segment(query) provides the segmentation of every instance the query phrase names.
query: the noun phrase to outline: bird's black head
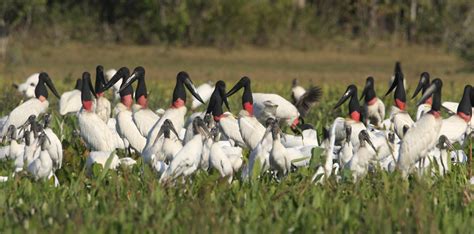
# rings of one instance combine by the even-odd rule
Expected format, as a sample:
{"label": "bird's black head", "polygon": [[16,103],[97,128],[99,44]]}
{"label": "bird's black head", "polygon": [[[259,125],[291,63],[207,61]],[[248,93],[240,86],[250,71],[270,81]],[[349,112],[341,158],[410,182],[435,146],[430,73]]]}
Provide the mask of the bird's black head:
{"label": "bird's black head", "polygon": [[59,98],[60,96],[55,87],[51,79],[47,73],[45,72],[41,72],[39,75],[39,79],[35,89],[35,97],[43,101],[47,99],[48,98],[48,94],[47,87],[51,90],[56,97]]}
{"label": "bird's black head", "polygon": [[176,84],[173,93],[172,106],[176,108],[178,108],[184,106],[186,102],[186,93],[185,88],[189,90],[192,95],[199,101],[204,104],[204,102],[198,93],[188,73],[184,71],[182,71],[177,74],[176,80]]}

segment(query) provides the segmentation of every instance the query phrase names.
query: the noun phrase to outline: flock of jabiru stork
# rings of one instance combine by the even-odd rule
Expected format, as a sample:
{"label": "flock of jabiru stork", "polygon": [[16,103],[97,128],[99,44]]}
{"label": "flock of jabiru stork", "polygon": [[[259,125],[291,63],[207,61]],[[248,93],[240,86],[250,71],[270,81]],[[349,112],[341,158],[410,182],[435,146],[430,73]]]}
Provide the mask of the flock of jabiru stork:
{"label": "flock of jabiru stork", "polygon": [[[405,176],[415,173],[444,175],[449,169],[450,162],[463,163],[468,160],[464,151],[454,149],[453,143],[459,143],[463,147],[471,141],[474,125],[471,117],[474,103],[474,92],[471,85],[466,85],[459,102],[441,102],[443,82],[438,78],[431,80],[427,72],[422,73],[413,98],[421,92],[416,119],[412,119],[408,112],[404,76],[398,61],[386,96],[394,92],[394,103],[386,120],[384,103],[376,95],[374,78],[368,76],[361,98],[364,104],[360,107],[357,87],[351,84],[337,103],[334,110],[349,100],[347,118],[337,117],[329,128],[323,128],[322,141],[318,141],[317,132],[311,124],[305,124],[304,119],[311,107],[320,100],[322,93],[319,87],[311,87],[308,91],[293,81],[291,102],[275,93],[252,93],[250,77],[242,77],[227,93],[225,82],[220,80],[214,84],[206,83],[196,88],[187,72],[178,72],[170,107],[154,111],[148,107],[148,96],[144,67],[136,67],[132,73],[126,67],[105,72],[102,66],[97,66],[94,86],[89,72],[84,72],[73,90],[65,93],[60,97],[59,113],[63,115],[74,113],[78,121],[77,131],[90,152],[85,163],[89,171],[94,163],[114,169],[120,165],[129,166],[136,164],[132,151],[143,158],[143,165],[149,165],[157,174],[161,182],[171,182],[191,175],[198,170],[216,170],[231,183],[235,174],[240,171],[243,180],[253,176],[255,170],[264,173],[269,173],[278,180],[300,167],[308,166],[316,146],[324,149],[325,162],[316,169],[313,181],[321,183],[331,176],[339,177],[339,169],[349,169],[355,181],[361,180],[368,172],[378,169],[393,171],[398,170]],[[54,172],[62,167],[63,150],[60,139],[49,126],[51,116],[48,112],[48,87],[58,99],[59,95],[47,72],[33,75],[17,88],[29,98],[0,120],[1,135],[5,146],[0,149],[0,158],[15,160],[15,170],[13,174],[2,177],[4,181],[25,169],[35,180],[55,178],[55,183],[59,185]],[[242,108],[236,117],[231,113],[227,99],[242,89]],[[192,114],[186,118],[186,88],[193,96]],[[119,102],[113,107],[104,94],[112,87]],[[117,149],[126,150],[128,157],[119,158],[115,153]],[[196,107],[209,101],[205,112],[195,112]],[[451,116],[445,119],[441,117],[441,106],[446,108]],[[281,126],[289,126],[295,135],[281,131]],[[249,151],[247,163],[243,163],[243,148]],[[135,91],[131,85],[137,83]],[[223,105],[229,110],[224,112]]]}

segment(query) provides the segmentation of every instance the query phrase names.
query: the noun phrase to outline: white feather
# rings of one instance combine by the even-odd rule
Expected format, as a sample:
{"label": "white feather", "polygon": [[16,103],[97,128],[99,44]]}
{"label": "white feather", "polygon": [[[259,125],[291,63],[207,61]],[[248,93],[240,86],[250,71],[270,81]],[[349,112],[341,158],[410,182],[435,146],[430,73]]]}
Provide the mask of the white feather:
{"label": "white feather", "polygon": [[261,122],[265,122],[267,118],[260,118],[265,115],[264,110],[266,101],[270,101],[278,106],[276,110],[276,118],[282,120],[287,124],[291,126],[295,120],[299,118],[299,113],[296,107],[290,102],[284,98],[276,94],[257,93],[253,93],[254,110],[254,114]]}
{"label": "white feather", "polygon": [[[196,88],[197,92],[204,102],[205,103],[209,100],[214,90],[214,86],[213,86],[208,83],[204,83],[202,84]],[[193,99],[191,107],[191,110],[194,110],[203,104],[199,101],[193,96],[192,97]]]}
{"label": "white feather", "polygon": [[46,112],[49,105],[49,102],[46,100],[42,102],[38,98],[33,98],[23,103],[10,112],[8,119],[3,127],[1,136],[4,136],[9,126],[13,125],[17,128],[25,123],[30,115],[34,115],[38,116],[42,113]]}
{"label": "white feather", "polygon": [[435,144],[438,139],[439,132],[441,128],[442,122],[441,118],[436,118],[430,114],[426,114],[420,118],[420,120],[415,123],[413,127],[408,130],[405,136],[402,140],[399,153],[397,164],[400,169],[405,175],[411,171],[417,161],[426,156],[429,150],[434,147]]}
{"label": "white feather", "polygon": [[83,109],[79,112],[78,121],[80,130],[80,134],[82,138],[89,147],[94,151],[102,151],[111,152],[121,145],[120,144],[106,123],[103,122],[98,116],[98,115],[92,112],[88,112]]}
{"label": "white feather", "polygon": [[60,100],[59,107],[59,111],[60,115],[65,115],[69,113],[76,113],[80,110],[82,106],[81,97],[81,91],[75,89],[71,91],[65,92],[61,95]]}
{"label": "white feather", "polygon": [[134,105],[133,111],[133,120],[138,129],[142,136],[146,137],[152,128],[153,128],[154,124],[158,122],[160,118],[156,113],[151,110],[147,108],[142,108],[142,107],[138,105]]}

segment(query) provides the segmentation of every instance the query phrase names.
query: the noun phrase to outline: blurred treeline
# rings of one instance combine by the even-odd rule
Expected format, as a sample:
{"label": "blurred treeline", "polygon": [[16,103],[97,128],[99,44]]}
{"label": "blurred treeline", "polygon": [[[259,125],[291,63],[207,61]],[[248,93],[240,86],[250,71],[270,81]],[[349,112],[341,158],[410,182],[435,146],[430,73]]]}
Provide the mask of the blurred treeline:
{"label": "blurred treeline", "polygon": [[328,41],[358,40],[369,45],[381,41],[408,43],[443,45],[449,49],[453,49],[466,59],[474,60],[474,0],[320,0],[87,0],[2,0],[0,4],[0,36],[32,38],[58,43],[66,41],[135,43],[144,44],[199,45],[227,48],[245,44],[260,46],[290,46],[310,48],[313,42]]}

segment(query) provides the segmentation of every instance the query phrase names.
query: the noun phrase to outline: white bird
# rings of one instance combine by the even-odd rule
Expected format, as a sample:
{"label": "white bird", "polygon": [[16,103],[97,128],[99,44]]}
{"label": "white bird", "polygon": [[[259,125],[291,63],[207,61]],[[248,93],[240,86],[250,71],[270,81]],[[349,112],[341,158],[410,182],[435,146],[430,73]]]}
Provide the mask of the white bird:
{"label": "white bird", "polygon": [[195,172],[198,168],[200,161],[203,145],[203,141],[210,135],[203,121],[200,117],[196,117],[193,123],[195,134],[192,140],[187,143],[177,154],[172,161],[167,169],[162,175],[159,182],[166,182],[181,176],[188,176]]}
{"label": "white bird", "polygon": [[41,151],[39,154],[39,156],[29,163],[27,168],[29,173],[30,173],[35,180],[46,179],[50,179],[53,175],[54,177],[53,162],[47,150],[46,151],[45,143],[47,139],[46,135],[42,134],[38,137],[38,141],[37,143],[40,147]]}
{"label": "white bird", "polygon": [[[275,114],[275,117],[284,123],[288,125],[294,130],[298,125],[300,120],[300,116],[303,117],[307,114],[310,109],[320,98],[322,93],[320,88],[314,87],[311,89],[302,96],[296,106],[284,98],[276,94],[268,93],[252,93],[253,103],[252,107],[254,115],[262,122],[265,122],[268,117],[265,112],[266,102],[270,101],[277,106]],[[227,94],[227,97],[232,95],[236,92],[242,88],[249,89],[250,85],[250,79],[244,75]]]}
{"label": "white bird", "polygon": [[[174,158],[177,153],[184,147],[178,137],[178,134],[175,129],[171,120],[167,119],[166,119],[161,127],[159,134],[158,132],[158,137],[155,139],[159,139],[162,135],[164,137],[163,144],[160,151],[155,159],[156,160],[163,161],[167,163],[171,162]],[[175,137],[171,137],[171,132],[177,136]]]}
{"label": "white bird", "polygon": [[439,79],[434,79],[419,102],[422,103],[432,95],[433,101],[431,111],[424,115],[416,122],[414,126],[407,131],[401,143],[397,164],[397,166],[405,176],[413,170],[415,163],[426,156],[429,150],[433,148],[438,138],[442,123],[442,119],[440,114],[442,81]]}
{"label": "white bird", "polygon": [[[196,92],[197,90],[197,92],[204,102],[207,102],[210,98],[214,90],[214,85],[213,87],[212,82],[209,81],[209,82],[204,83],[197,87]],[[193,102],[192,100],[191,110],[195,110],[200,106],[203,104],[198,99],[193,96]]]}
{"label": "white bird", "polygon": [[370,76],[366,79],[366,83],[360,99],[364,98],[364,110],[366,117],[366,122],[372,124],[380,128],[382,127],[382,122],[385,118],[385,106],[382,100],[377,97],[374,86],[374,78]]}
{"label": "white bird", "polygon": [[147,89],[145,81],[145,69],[140,66],[135,68],[131,76],[127,78],[120,90],[121,91],[129,86],[134,82],[138,80],[137,87],[135,93],[135,100],[137,104],[133,106],[133,120],[138,129],[142,135],[142,136],[146,137],[152,128],[155,123],[159,121],[160,117],[153,111],[148,108],[148,96]]}
{"label": "white bird", "polygon": [[354,85],[349,85],[346,91],[336,104],[334,108],[335,109],[342,105],[346,100],[350,99],[349,104],[349,117],[345,119],[345,123],[341,126],[340,123],[335,131],[336,136],[335,141],[336,143],[343,142],[345,134],[345,130],[344,126],[350,126],[352,130],[351,131],[351,137],[350,141],[352,144],[355,151],[359,146],[359,138],[358,136],[360,131],[366,130],[366,128],[362,121],[362,113],[361,108],[359,104],[357,93],[357,87]]}
{"label": "white bird", "polygon": [[411,128],[414,122],[406,110],[406,94],[404,86],[404,81],[403,74],[398,71],[395,75],[395,79],[391,86],[385,95],[386,96],[392,92],[395,88],[394,97],[394,106],[392,106],[390,117],[395,132],[400,139],[403,139],[405,133],[408,128]]}
{"label": "white bird", "polygon": [[78,122],[80,130],[80,135],[88,147],[93,151],[102,151],[111,152],[118,148],[122,145],[123,147],[123,142],[119,142],[111,130],[106,123],[102,121],[99,117],[93,110],[93,103],[92,94],[95,94],[94,90],[92,90],[92,84],[90,79],[90,75],[88,72],[84,72],[82,78],[82,87],[81,98],[83,106],[81,110],[78,114]]}
{"label": "white bird", "polygon": [[179,72],[176,79],[176,84],[173,92],[172,103],[171,108],[167,109],[159,121],[156,122],[153,127],[148,134],[146,144],[142,155],[146,163],[151,163],[162,144],[162,136],[160,140],[156,139],[163,123],[167,119],[171,120],[177,132],[179,133],[183,127],[184,123],[184,117],[186,113],[187,109],[185,105],[186,103],[186,97],[185,86],[191,93],[191,94],[202,101],[193,84],[189,76],[186,72]]}
{"label": "white bird", "polygon": [[[116,117],[116,123],[117,131],[121,137],[127,140],[132,148],[137,151],[141,154],[144,148],[146,143],[146,139],[140,132],[137,126],[134,122],[133,119],[131,107],[133,103],[133,89],[130,83],[122,82],[122,86],[119,91],[121,98],[121,102],[117,104],[116,109],[117,110]],[[113,86],[118,80],[123,80],[127,79],[130,75],[128,68],[122,66],[117,72],[111,80],[105,85],[103,89],[106,90]]]}
{"label": "white bird", "polygon": [[457,108],[456,114],[451,116],[446,119],[443,119],[440,134],[446,136],[450,142],[454,143],[457,142],[463,143],[464,139],[469,132],[469,126],[472,119],[472,106],[470,98],[471,97],[472,87],[471,85],[466,85],[464,89],[463,95],[461,100]]}
{"label": "white bird", "polygon": [[353,146],[350,140],[351,138],[352,133],[352,129],[349,125],[345,127],[346,133],[345,141],[344,141],[339,153],[339,164],[341,167],[345,167],[351,160],[353,156],[354,152],[353,151]]}
{"label": "white bird", "polygon": [[[111,104],[109,100],[105,97],[104,92],[104,86],[106,85],[106,81],[104,76],[103,67],[100,65],[96,67],[96,69],[95,92],[97,97],[96,99],[95,112],[99,117],[102,120],[106,123],[109,121],[111,114]],[[115,71],[114,74],[116,73]]]}
{"label": "white bird", "polygon": [[[249,157],[249,161],[242,173],[242,177],[245,179],[249,178],[253,174],[254,170],[258,170],[261,172],[267,172],[270,168],[270,153],[272,149],[273,142],[272,135],[268,134],[271,130],[275,121],[276,120],[272,118],[268,118],[265,125],[266,129],[262,138],[255,148],[250,152]],[[258,168],[254,167],[259,164]]]}
{"label": "white bird", "polygon": [[35,97],[35,88],[39,81],[39,77],[40,73],[34,73],[27,78],[26,81],[18,85],[13,84],[21,94],[27,99]]}
{"label": "white bird", "polygon": [[453,146],[447,137],[443,135],[442,134],[439,138],[438,142],[436,145],[436,149],[437,147],[436,153],[439,154],[435,158],[438,164],[439,173],[443,176],[450,170],[448,160],[450,157],[448,150],[454,150]]}
{"label": "white bird", "polygon": [[280,133],[281,133],[278,124],[274,124],[271,131],[273,141],[272,148],[271,150],[269,159],[271,168],[277,171],[277,175],[281,177],[287,175],[290,171],[292,167],[290,156],[288,152],[285,147],[281,144]]}
{"label": "white bird", "polygon": [[[371,158],[373,154],[373,151],[377,151],[376,150],[370,139],[369,135],[366,130],[362,130],[358,135],[360,146],[354,155],[349,163],[349,169],[351,170],[354,181],[358,181],[367,174]],[[371,148],[367,147],[366,143],[368,143]]]}
{"label": "white bird", "polygon": [[23,161],[23,157],[24,153],[25,145],[24,143],[19,143],[17,137],[18,139],[17,131],[14,125],[10,125],[7,131],[7,133],[5,137],[5,140],[9,140],[10,144],[5,147],[9,150],[7,151],[5,155],[7,159],[16,160],[19,158]]}
{"label": "white bird", "polygon": [[53,163],[53,169],[55,170],[60,169],[62,165],[63,155],[63,150],[61,142],[57,136],[52,130],[49,126],[51,119],[51,114],[48,113],[44,115],[44,124],[40,126],[40,123],[36,121],[37,117],[33,115],[29,117],[27,123],[20,127],[23,129],[27,128],[27,125],[30,125],[32,130],[37,134],[40,133],[44,135],[47,139],[42,144],[42,150],[46,150]]}
{"label": "white bird", "polygon": [[80,110],[82,106],[81,99],[81,93],[80,89],[82,88],[82,79],[77,79],[75,87],[73,90],[66,92],[63,93],[60,98],[59,109],[60,116],[61,115],[65,115],[69,113],[76,113]]}
{"label": "white bird", "polygon": [[[424,94],[426,90],[430,85],[430,76],[428,72],[423,72],[420,76],[419,82],[412,97],[413,98],[415,98],[421,90],[422,95]],[[425,114],[431,110],[432,100],[431,96],[423,103],[418,106],[416,116],[416,120],[418,120]]]}
{"label": "white bird", "polygon": [[40,114],[46,112],[49,105],[48,98],[48,92],[46,86],[50,88],[54,95],[59,98],[59,95],[50,78],[47,73],[43,72],[39,76],[39,80],[37,85],[35,89],[35,97],[23,103],[10,112],[8,119],[5,123],[2,130],[1,136],[5,135],[8,129],[8,126],[13,125],[18,128],[21,125],[26,122],[30,115],[34,115],[38,116]]}
{"label": "white bird", "polygon": [[224,151],[222,147],[219,142],[220,140],[220,136],[219,131],[216,127],[211,130],[211,135],[213,143],[212,144],[210,148],[210,152],[209,157],[210,165],[211,167],[216,169],[220,174],[222,178],[228,177],[228,182],[231,183],[233,178],[234,170],[232,166],[232,163],[229,158]]}

